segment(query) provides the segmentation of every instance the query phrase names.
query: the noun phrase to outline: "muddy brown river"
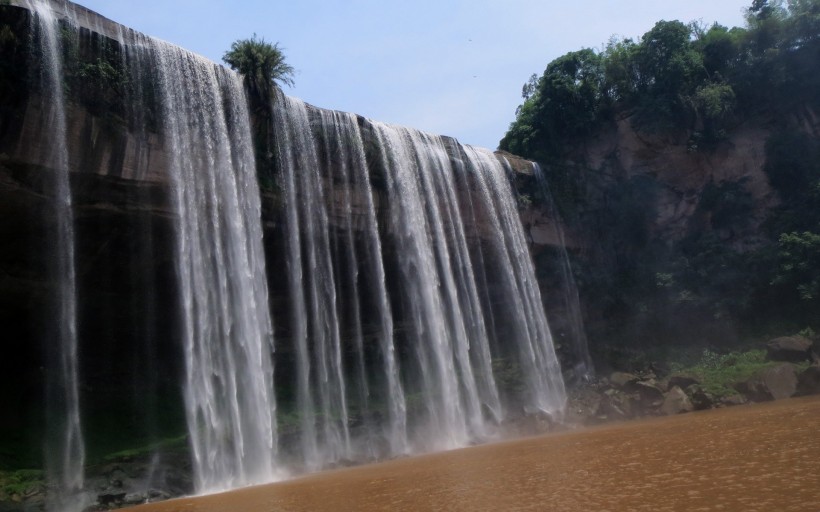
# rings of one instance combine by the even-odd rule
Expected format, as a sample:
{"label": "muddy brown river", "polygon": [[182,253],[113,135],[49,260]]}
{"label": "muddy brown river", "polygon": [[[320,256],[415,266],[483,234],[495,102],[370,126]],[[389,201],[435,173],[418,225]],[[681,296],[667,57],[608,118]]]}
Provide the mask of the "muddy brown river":
{"label": "muddy brown river", "polygon": [[820,512],[820,397],[810,397],[618,424],[529,438],[321,473],[279,483],[243,489],[223,494],[174,500],[128,509],[137,512],[403,511],[542,510],[576,512],[669,511]]}

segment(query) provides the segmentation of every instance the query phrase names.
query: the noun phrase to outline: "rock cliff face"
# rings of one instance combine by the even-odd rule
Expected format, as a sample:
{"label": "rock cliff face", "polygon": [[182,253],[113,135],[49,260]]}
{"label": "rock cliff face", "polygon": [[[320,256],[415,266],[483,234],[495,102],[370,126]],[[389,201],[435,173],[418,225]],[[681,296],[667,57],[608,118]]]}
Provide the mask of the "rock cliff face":
{"label": "rock cliff face", "polygon": [[[738,184],[752,196],[753,208],[745,231],[741,233],[722,233],[722,238],[741,244],[750,242],[747,238],[757,232],[768,211],[779,202],[763,170],[765,162],[765,143],[772,132],[758,122],[748,122],[738,127],[712,151],[700,151],[688,143],[688,134],[657,136],[643,134],[634,129],[628,116],[617,121],[614,127],[591,140],[578,155],[587,171],[602,178],[616,180],[647,179],[656,184],[655,205],[644,205],[653,211],[652,232],[665,241],[677,241],[684,237],[691,227],[704,191],[709,185]],[[709,218],[699,220],[709,224]]]}
{"label": "rock cliff face", "polygon": [[[646,230],[638,237],[671,247],[695,233],[712,233],[725,246],[741,253],[758,248],[766,242],[762,226],[782,201],[770,184],[766,171],[766,141],[785,125],[820,140],[820,117],[810,105],[804,104],[791,113],[764,114],[748,119],[729,130],[725,139],[707,150],[693,145],[688,131],[661,135],[647,134],[635,129],[630,114],[625,114],[615,123],[569,150],[564,160],[545,166],[547,180],[570,180],[561,209],[568,215],[568,222],[550,215],[543,198],[521,207],[521,218],[536,255],[544,248],[562,245],[582,260],[591,258],[600,266],[602,259],[611,258],[616,250],[612,245],[628,245],[630,240],[603,241],[600,235],[629,230],[630,225],[637,231]],[[515,181],[522,195],[532,195],[537,186],[529,171],[523,170]],[[730,202],[740,196],[743,209],[733,212],[733,222],[726,222],[725,209],[734,207]],[[617,212],[619,199],[634,205],[635,211]],[[612,224],[611,230],[603,229],[601,224]]]}
{"label": "rock cliff face", "polygon": [[[770,184],[764,169],[766,162],[766,141],[778,130],[786,126],[806,134],[815,139],[820,139],[820,116],[810,104],[802,104],[790,112],[764,113],[747,119],[727,132],[726,137],[710,149],[700,148],[691,140],[691,132],[681,131],[676,134],[656,135],[644,133],[635,129],[630,115],[626,114],[609,127],[571,151],[565,165],[582,176],[589,205],[594,209],[604,202],[600,192],[615,181],[646,180],[654,185],[653,204],[644,205],[651,213],[651,230],[653,235],[666,242],[677,242],[693,230],[718,230],[720,238],[741,251],[758,244],[761,225],[771,210],[779,205],[780,199]],[[709,214],[703,215],[698,206],[710,199],[705,193],[708,187],[720,187],[726,185],[735,185],[752,199],[743,230],[728,231],[714,225]]]}

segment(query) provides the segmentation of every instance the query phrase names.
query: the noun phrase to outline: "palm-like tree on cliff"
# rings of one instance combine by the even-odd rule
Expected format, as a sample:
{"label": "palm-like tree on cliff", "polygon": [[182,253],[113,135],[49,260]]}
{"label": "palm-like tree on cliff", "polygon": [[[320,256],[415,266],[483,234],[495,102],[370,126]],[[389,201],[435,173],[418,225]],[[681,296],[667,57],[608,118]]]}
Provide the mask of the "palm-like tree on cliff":
{"label": "palm-like tree on cliff", "polygon": [[237,40],[231,46],[230,50],[224,54],[223,59],[230,67],[244,76],[246,84],[251,94],[263,100],[267,100],[271,97],[271,93],[280,83],[290,86],[294,84],[293,77],[295,69],[286,62],[284,54],[278,43],[270,43],[254,34],[250,39]]}
{"label": "palm-like tree on cliff", "polygon": [[294,68],[287,63],[283,52],[277,43],[270,43],[254,34],[250,39],[236,40],[222,58],[231,68],[244,76],[245,86],[248,92],[249,106],[252,114],[251,119],[253,129],[254,149],[260,186],[267,189],[276,187],[275,145],[272,141],[273,126],[272,121],[273,104],[276,99],[280,84],[293,85]]}

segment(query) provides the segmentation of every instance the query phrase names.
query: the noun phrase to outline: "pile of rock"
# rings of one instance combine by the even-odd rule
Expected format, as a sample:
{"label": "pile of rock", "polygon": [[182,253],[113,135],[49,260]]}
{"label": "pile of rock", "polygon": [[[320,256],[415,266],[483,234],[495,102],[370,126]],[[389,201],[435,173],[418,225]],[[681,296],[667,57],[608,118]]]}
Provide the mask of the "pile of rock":
{"label": "pile of rock", "polygon": [[[820,343],[801,336],[788,336],[774,339],[768,342],[766,347],[768,360],[779,364],[764,369],[743,382],[737,383],[736,389],[752,401],[758,402],[820,393]],[[807,362],[812,365],[807,368],[803,368]]]}
{"label": "pile of rock", "polygon": [[706,391],[697,376],[679,373],[674,373],[661,377],[653,370],[633,373],[614,372],[607,377],[570,390],[567,422],[574,424],[591,424],[649,416],[672,415],[699,410],[773,400],[820,393],[820,343],[801,336],[774,338],[766,344],[767,360],[775,364],[766,367],[747,379],[734,383],[735,393],[717,397]]}
{"label": "pile of rock", "polygon": [[[803,336],[790,336],[772,339],[767,345],[767,360],[782,362],[782,364],[769,369],[764,374],[752,379],[749,387],[756,392],[760,392],[762,382],[763,399],[775,399],[793,396],[804,396],[820,393],[820,340],[813,341]],[[808,368],[798,371],[797,364],[802,364],[811,363]]]}
{"label": "pile of rock", "polygon": [[191,466],[187,457],[165,456],[151,456],[125,457],[97,466],[90,467],[86,483],[86,489],[93,504],[84,510],[87,512],[108,510],[168,499],[192,493]]}
{"label": "pile of rock", "polygon": [[571,389],[567,420],[573,423],[591,424],[646,416],[669,415],[714,407],[718,402],[701,388],[699,380],[692,375],[674,374],[659,379],[653,371],[640,374],[621,372],[614,372],[608,378],[604,378],[581,389]]}

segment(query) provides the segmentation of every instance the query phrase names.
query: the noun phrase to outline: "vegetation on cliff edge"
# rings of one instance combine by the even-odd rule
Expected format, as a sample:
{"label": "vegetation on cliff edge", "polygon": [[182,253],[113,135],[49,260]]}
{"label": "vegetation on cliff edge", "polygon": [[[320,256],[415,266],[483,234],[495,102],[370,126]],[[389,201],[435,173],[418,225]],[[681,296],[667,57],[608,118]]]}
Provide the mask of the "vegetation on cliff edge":
{"label": "vegetation on cliff edge", "polygon": [[584,49],[566,54],[549,63],[542,76],[533,75],[523,88],[524,103],[518,108],[516,118],[500,143],[500,149],[541,161],[567,153],[569,144],[594,133],[617,118],[629,115],[635,127],[650,134],[689,129],[693,149],[708,149],[725,136],[725,130],[740,118],[771,108],[786,108],[805,99],[820,101],[820,7],[818,0],[789,0],[786,6],[776,1],[755,0],[747,12],[747,27],[730,29],[715,23],[708,27],[699,22],[660,21],[639,40],[612,38],[602,51]]}

